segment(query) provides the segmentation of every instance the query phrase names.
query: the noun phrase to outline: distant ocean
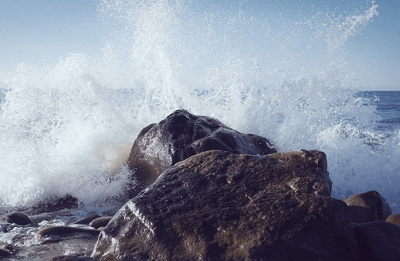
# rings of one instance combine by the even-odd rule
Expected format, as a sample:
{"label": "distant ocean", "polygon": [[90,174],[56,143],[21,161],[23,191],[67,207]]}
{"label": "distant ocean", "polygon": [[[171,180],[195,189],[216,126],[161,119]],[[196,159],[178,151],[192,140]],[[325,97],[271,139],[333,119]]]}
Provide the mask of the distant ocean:
{"label": "distant ocean", "polygon": [[378,120],[378,125],[375,130],[382,131],[388,133],[394,133],[395,131],[400,129],[400,91],[367,91],[365,92],[360,92],[358,96],[371,100],[371,106],[376,106],[376,114],[382,118]]}

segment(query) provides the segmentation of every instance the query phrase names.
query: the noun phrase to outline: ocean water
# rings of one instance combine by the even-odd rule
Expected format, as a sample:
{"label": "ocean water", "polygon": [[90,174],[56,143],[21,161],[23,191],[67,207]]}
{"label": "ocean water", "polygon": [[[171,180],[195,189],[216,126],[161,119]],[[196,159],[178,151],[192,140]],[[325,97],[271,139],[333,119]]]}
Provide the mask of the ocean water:
{"label": "ocean water", "polygon": [[0,211],[4,211],[33,204],[50,197],[68,194],[78,198],[84,210],[98,210],[120,196],[128,174],[124,161],[137,134],[150,123],[158,122],[175,110],[183,108],[195,114],[211,116],[242,132],[258,134],[271,140],[281,152],[304,149],[324,150],[328,158],[328,168],[333,184],[333,197],[340,198],[373,189],[379,191],[390,203],[394,211],[400,207],[400,171],[399,92],[360,92],[354,74],[346,65],[346,43],[349,38],[357,36],[379,13],[375,2],[360,1],[360,7],[345,13],[313,12],[308,16],[296,16],[285,17],[277,11],[257,12],[257,7],[266,3],[253,3],[252,8],[237,4],[224,5],[213,1],[188,1],[170,0],[131,1],[103,0],[98,2],[98,11],[103,20],[99,25],[104,41],[100,57],[92,57],[84,53],[77,53],[61,58],[58,65],[40,68],[22,63],[10,72],[1,84],[0,137]]}

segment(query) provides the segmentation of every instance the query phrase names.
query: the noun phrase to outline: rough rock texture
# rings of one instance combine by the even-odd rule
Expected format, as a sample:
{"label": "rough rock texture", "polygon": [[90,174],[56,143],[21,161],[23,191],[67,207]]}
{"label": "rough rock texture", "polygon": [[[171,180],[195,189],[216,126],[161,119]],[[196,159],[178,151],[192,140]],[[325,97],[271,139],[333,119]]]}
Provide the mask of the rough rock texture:
{"label": "rough rock texture", "polygon": [[349,197],[344,200],[349,207],[353,224],[354,223],[362,223],[371,222],[377,220],[385,220],[388,216],[392,214],[390,206],[386,200],[381,194],[376,191],[369,191],[364,193],[354,195]]}
{"label": "rough rock texture", "polygon": [[400,226],[400,214],[394,214],[390,215],[388,218],[387,216],[386,222],[387,222]]}
{"label": "rough rock texture", "polygon": [[354,226],[354,232],[358,247],[359,255],[359,260],[366,261],[396,261],[400,260],[400,227],[396,225],[383,221],[378,220],[378,221],[360,224]]}
{"label": "rough rock texture", "polygon": [[132,197],[139,193],[142,189],[154,182],[161,173],[170,166],[191,156],[209,150],[222,150],[237,153],[257,155],[263,155],[277,152],[267,139],[256,135],[248,134],[243,134],[228,127],[217,120],[206,116],[196,116],[184,110],[177,110],[166,118],[157,124],[152,124],[143,129],[139,134],[132,147],[127,163],[130,169],[134,170],[134,175],[137,181],[137,187],[132,191],[130,191],[130,196]]}
{"label": "rough rock texture", "polygon": [[330,198],[331,182],[326,169],[326,155],[318,151],[305,151],[257,156],[230,153],[223,151],[209,151],[194,156],[169,168],[149,187],[122,207],[99,236],[92,257],[101,260],[265,260],[272,261],[285,260],[332,261],[357,260],[357,249],[348,208],[344,202]]}

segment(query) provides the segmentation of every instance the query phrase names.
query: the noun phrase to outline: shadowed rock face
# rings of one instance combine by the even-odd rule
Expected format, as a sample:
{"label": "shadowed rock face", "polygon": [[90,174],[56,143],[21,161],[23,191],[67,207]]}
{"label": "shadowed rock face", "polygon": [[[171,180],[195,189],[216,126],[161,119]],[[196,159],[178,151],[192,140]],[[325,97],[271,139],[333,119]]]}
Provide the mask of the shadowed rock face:
{"label": "shadowed rock face", "polygon": [[196,116],[184,110],[177,110],[166,118],[157,124],[152,124],[143,129],[139,134],[132,147],[127,164],[133,171],[137,182],[137,187],[132,191],[130,191],[130,197],[134,196],[157,179],[160,174],[169,167],[196,154],[210,150],[221,150],[236,153],[258,155],[264,155],[277,152],[267,139],[256,135],[248,134],[243,134],[228,127],[217,120],[206,116]]}
{"label": "shadowed rock face", "polygon": [[360,224],[354,226],[354,232],[357,242],[359,254],[359,260],[374,261],[398,261],[400,257],[400,227],[385,221],[377,220],[377,221]]}
{"label": "shadowed rock face", "polygon": [[208,151],[189,158],[169,168],[150,186],[120,209],[100,235],[93,253],[92,257],[101,260],[275,260],[338,260],[357,260],[357,248],[346,203],[331,198],[331,181],[327,172],[325,154],[318,151],[305,151],[257,156],[230,153],[223,151]]}

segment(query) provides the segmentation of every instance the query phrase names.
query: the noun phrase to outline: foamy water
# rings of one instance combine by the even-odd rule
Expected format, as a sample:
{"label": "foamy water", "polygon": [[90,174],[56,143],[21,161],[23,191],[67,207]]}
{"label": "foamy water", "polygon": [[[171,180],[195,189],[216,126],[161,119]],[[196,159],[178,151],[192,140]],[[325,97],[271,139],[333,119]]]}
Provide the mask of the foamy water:
{"label": "foamy water", "polygon": [[395,208],[400,204],[398,191],[400,163],[396,159],[400,149],[400,135],[398,130],[384,136],[377,147],[369,145],[367,141],[381,137],[375,129],[377,119],[376,108],[367,101],[355,96],[357,84],[350,69],[346,67],[346,40],[355,36],[377,16],[377,5],[373,1],[367,8],[344,14],[317,13],[305,18],[285,18],[276,13],[254,13],[245,10],[238,5],[225,9],[216,5],[198,4],[188,1],[173,1],[161,0],[124,2],[109,0],[99,2],[99,11],[110,27],[103,29],[105,37],[101,57],[91,57],[85,54],[72,54],[60,60],[57,66],[43,69],[21,64],[1,85],[8,89],[2,104],[0,114],[0,203],[3,209],[28,205],[53,195],[62,196],[68,193],[76,197],[88,207],[120,194],[128,172],[122,163],[139,131],[150,123],[158,122],[176,109],[183,108],[194,114],[211,116],[240,131],[268,137],[281,151],[316,149],[326,152],[335,197],[342,198],[353,193],[374,189],[382,193]]}

